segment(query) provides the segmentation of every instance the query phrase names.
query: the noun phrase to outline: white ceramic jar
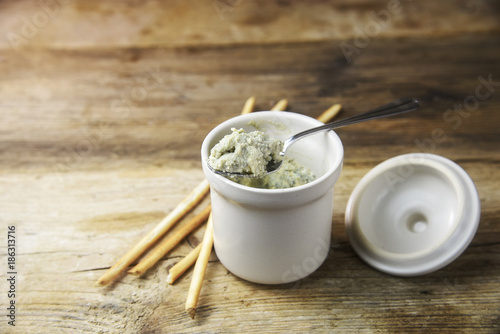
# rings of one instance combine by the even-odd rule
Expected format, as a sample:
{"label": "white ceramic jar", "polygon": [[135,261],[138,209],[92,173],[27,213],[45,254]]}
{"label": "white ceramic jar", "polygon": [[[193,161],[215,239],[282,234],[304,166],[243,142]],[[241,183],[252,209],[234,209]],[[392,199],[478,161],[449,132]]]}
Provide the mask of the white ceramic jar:
{"label": "white ceramic jar", "polygon": [[324,124],[314,119],[300,114],[285,112],[264,111],[238,116],[219,125],[208,134],[202,145],[201,154],[203,169],[211,187],[211,196],[214,230],[214,247],[220,261],[232,273],[242,278],[253,282],[267,284],[279,284],[292,282],[308,276],[322,264],[328,254],[330,242],[333,208],[334,186],[342,170],[343,156],[343,146],[338,136],[332,131],[317,134],[304,138],[288,149],[287,155],[314,172],[317,177],[314,181],[298,187],[283,189],[260,189],[243,186],[213,172],[206,166],[211,148],[215,145],[226,135],[231,133],[231,128],[244,128],[247,132],[258,130],[266,133],[273,137],[283,140],[298,132]]}

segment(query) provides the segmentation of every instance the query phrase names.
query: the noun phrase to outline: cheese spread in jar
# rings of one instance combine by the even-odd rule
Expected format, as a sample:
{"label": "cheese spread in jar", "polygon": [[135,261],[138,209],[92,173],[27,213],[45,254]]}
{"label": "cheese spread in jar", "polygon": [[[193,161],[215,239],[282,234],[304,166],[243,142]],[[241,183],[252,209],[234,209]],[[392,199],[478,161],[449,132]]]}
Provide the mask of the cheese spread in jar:
{"label": "cheese spread in jar", "polygon": [[211,149],[208,163],[213,169],[224,172],[230,173],[247,174],[253,177],[260,177],[265,176],[267,164],[272,160],[281,162],[282,158],[279,154],[283,147],[283,142],[268,135],[260,131],[247,132],[243,129],[238,129],[232,128],[232,133],[222,138],[222,140]]}
{"label": "cheese spread in jar", "polygon": [[236,177],[230,177],[231,180],[240,184],[254,188],[273,189],[282,189],[295,187],[303,185],[313,181],[317,178],[314,173],[293,159],[285,158],[281,167],[278,171],[264,176],[260,178]]}
{"label": "cheese spread in jar", "polygon": [[310,170],[303,166],[293,159],[285,158],[279,170],[266,176],[266,169],[267,165],[271,160],[280,161],[283,159],[279,154],[283,147],[283,142],[268,135],[260,131],[247,132],[243,129],[238,129],[232,128],[232,133],[226,136],[216,145],[212,148],[208,162],[212,168],[221,171],[230,173],[247,174],[252,177],[243,177],[231,176],[227,178],[242,185],[256,188],[271,189],[281,189],[294,187],[306,184],[316,179],[316,177]]}

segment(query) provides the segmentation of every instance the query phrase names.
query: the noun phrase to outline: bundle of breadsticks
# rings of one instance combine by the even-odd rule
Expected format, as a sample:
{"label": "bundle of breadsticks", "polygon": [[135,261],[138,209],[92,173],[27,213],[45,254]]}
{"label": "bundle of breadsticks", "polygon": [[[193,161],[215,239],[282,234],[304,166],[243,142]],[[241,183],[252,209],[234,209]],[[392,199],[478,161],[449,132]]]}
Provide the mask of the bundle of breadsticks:
{"label": "bundle of breadsticks", "polygon": [[[150,232],[144,237],[128,252],[104,273],[96,282],[96,286],[105,286],[109,284],[129,268],[131,264],[152,248],[152,250],[133,267],[126,272],[130,274],[139,276],[143,274],[162,258],[193,231],[206,221],[205,233],[202,242],[180,261],[170,268],[167,278],[167,283],[172,284],[188,269],[195,264],[186,302],[186,311],[193,319],[196,313],[196,307],[206,269],[213,244],[213,229],[211,215],[211,208],[210,204],[174,233],[159,242],[173,226],[200,203],[209,191],[209,185],[207,180],[203,180],[187,197]],[[325,123],[332,119],[337,115],[341,108],[341,104],[335,104],[320,115],[317,119]],[[250,97],[245,103],[242,114],[253,112],[255,105],[255,97]],[[285,111],[289,103],[284,98],[274,105],[270,110],[279,111]]]}

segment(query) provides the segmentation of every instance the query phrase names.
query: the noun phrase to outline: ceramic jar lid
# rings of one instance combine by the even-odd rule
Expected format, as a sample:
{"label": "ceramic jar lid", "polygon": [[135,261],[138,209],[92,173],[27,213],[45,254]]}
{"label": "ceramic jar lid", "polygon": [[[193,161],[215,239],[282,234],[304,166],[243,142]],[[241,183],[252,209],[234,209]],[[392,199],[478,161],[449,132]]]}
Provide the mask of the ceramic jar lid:
{"label": "ceramic jar lid", "polygon": [[380,271],[399,276],[415,276],[425,274],[440,269],[455,260],[469,245],[476,232],[480,217],[480,200],[474,184],[469,175],[459,166],[450,160],[433,154],[415,153],[398,156],[381,163],[366,174],[355,188],[348,202],[345,217],[346,228],[351,245],[363,260]]}

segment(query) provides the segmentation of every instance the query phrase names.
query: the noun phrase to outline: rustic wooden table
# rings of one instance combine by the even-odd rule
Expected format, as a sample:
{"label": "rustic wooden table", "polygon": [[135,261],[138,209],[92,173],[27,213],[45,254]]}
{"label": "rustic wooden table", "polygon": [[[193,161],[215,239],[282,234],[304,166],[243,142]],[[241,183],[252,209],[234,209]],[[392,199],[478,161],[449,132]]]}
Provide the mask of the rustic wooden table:
{"label": "rustic wooden table", "polygon": [[[500,333],[500,149],[500,6],[491,0],[454,2],[378,0],[356,1],[276,1],[222,0],[187,2],[66,0],[28,1],[0,1],[0,251],[0,282],[1,306],[0,333],[90,333],[375,332]],[[204,226],[192,234],[141,278],[124,275],[108,288],[93,287],[104,271],[148,232],[204,178],[198,155],[204,136],[217,124],[240,113],[245,100],[253,94],[257,99],[256,110],[269,109],[278,99],[287,98],[290,110],[315,117],[335,102],[343,104],[342,116],[352,115],[405,95],[420,98],[423,107],[415,113],[337,130],[345,146],[344,170],[336,186],[331,248],[326,262],[307,279],[281,286],[266,286],[249,283],[229,274],[212,252],[194,321],[183,311],[192,270],[170,287],[165,281],[168,269],[202,240]],[[411,278],[393,277],[373,269],[359,259],[348,242],[343,221],[348,197],[361,177],[377,164],[393,156],[412,152],[436,153],[455,161],[469,173],[478,188],[482,207],[480,226],[468,249],[453,263],[429,275]]]}

